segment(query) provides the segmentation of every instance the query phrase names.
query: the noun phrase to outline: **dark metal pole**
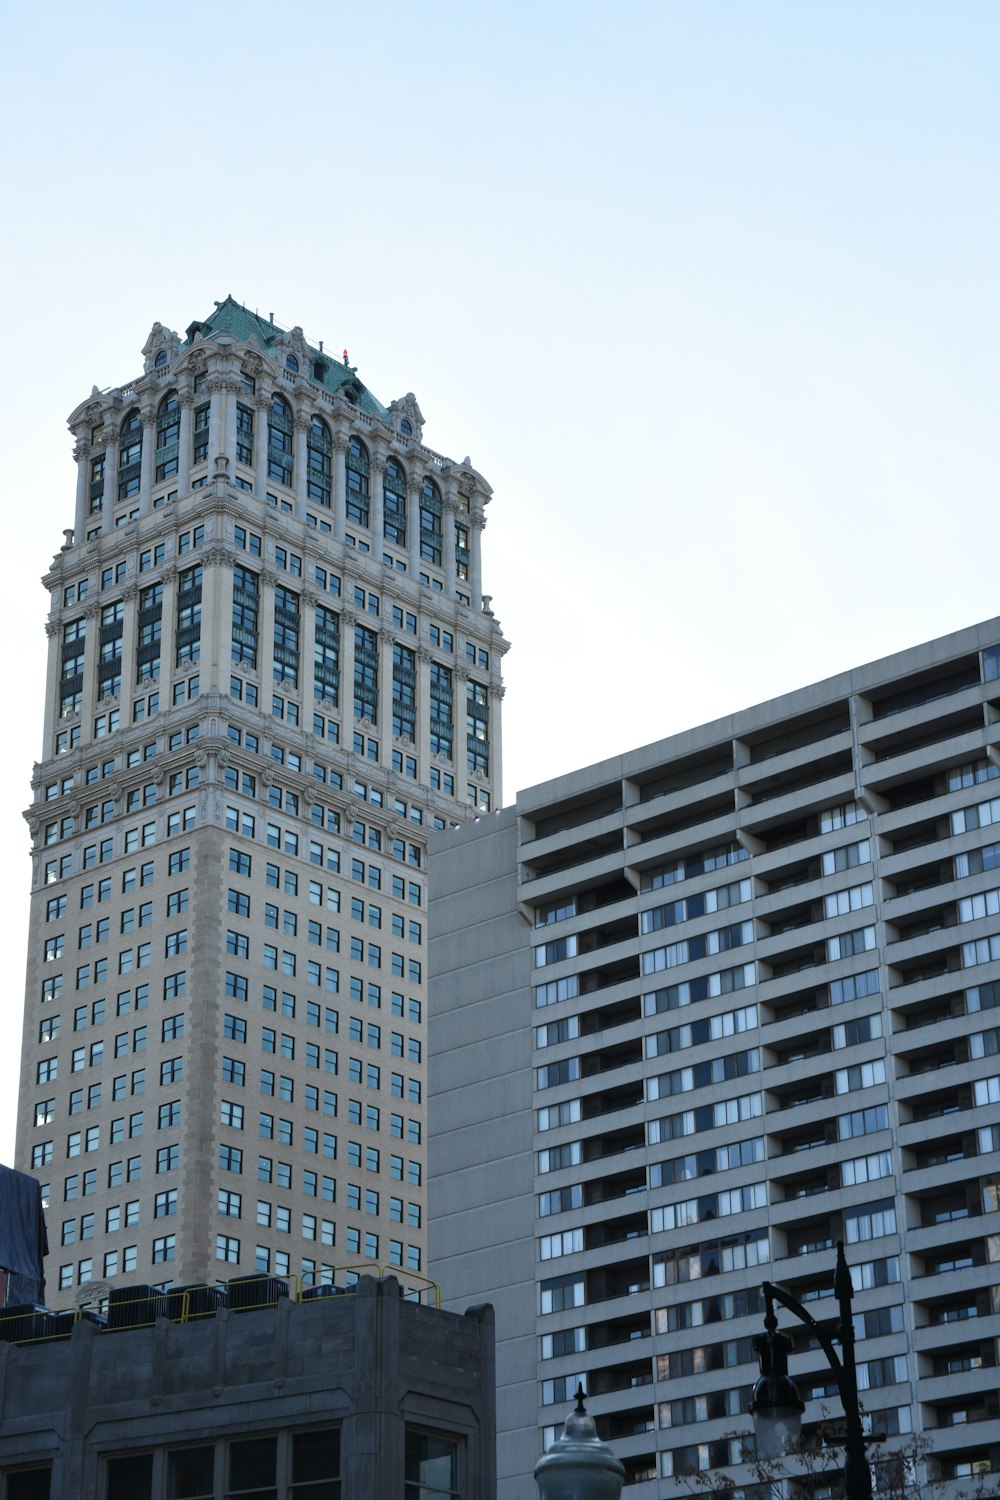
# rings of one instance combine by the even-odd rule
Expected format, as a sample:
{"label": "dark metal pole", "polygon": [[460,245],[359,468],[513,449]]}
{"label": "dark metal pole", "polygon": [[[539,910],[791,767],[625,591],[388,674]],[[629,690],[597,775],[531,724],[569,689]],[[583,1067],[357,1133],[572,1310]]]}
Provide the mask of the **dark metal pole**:
{"label": "dark metal pole", "polygon": [[843,1243],[838,1240],[834,1292],[838,1301],[840,1326],[838,1331],[842,1354],[842,1371],[838,1383],[845,1416],[845,1500],[869,1500],[872,1494],[871,1473],[866,1456],[860,1409],[855,1356],[855,1342],[852,1311],[853,1285],[844,1254]]}
{"label": "dark metal pole", "polygon": [[853,1286],[843,1250],[843,1243],[838,1240],[834,1292],[838,1302],[839,1321],[832,1331],[841,1344],[842,1358],[838,1356],[830,1331],[819,1324],[792,1294],[770,1282],[762,1283],[768,1312],[772,1313],[771,1303],[774,1299],[796,1316],[817,1338],[833,1373],[843,1407],[845,1420],[844,1465],[845,1500],[872,1500],[871,1472],[867,1461],[860,1409],[855,1356],[855,1344],[852,1311]]}

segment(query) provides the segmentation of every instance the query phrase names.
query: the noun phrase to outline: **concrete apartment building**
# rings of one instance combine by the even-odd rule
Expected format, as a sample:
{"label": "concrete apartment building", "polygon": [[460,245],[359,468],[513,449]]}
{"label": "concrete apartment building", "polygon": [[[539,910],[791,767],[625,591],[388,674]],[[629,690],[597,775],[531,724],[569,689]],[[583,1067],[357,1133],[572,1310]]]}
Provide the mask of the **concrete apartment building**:
{"label": "concrete apartment building", "polygon": [[98,1281],[193,1282],[255,1270],[328,1281],[335,1266],[372,1262],[422,1276],[425,1270],[426,840],[467,808],[490,810],[500,783],[500,662],[507,645],[482,593],[481,538],[490,487],[476,470],[427,449],[413,395],[382,406],[348,365],[228,299],[181,337],[156,323],[143,349],[143,372],[117,389],[93,392],[70,416],[77,467],[75,521],[43,582],[51,598],[45,720],[32,782],[32,899],[16,1163],[47,1188],[50,1299]]}
{"label": "concrete apartment building", "polygon": [[145,1304],[106,1331],[85,1320],[57,1341],[0,1342],[0,1493],[8,1500],[214,1500],[243,1495],[260,1500],[337,1500],[341,1497],[405,1497],[409,1500],[494,1500],[493,1323],[490,1307],[474,1308],[462,1316],[403,1300],[397,1280],[362,1277],[349,1294],[240,1312],[228,1307],[181,1322],[176,1308],[144,1327]]}
{"label": "concrete apartment building", "polygon": [[[497,1313],[499,1497],[514,1500],[579,1380],[601,1433],[624,1462],[636,1498],[684,1494],[677,1473],[730,1465],[757,1365],[750,1338],[762,1328],[761,1280],[783,1283],[820,1318],[831,1317],[835,1242],[843,1239],[853,1276],[861,1400],[877,1432],[928,1439],[938,1475],[966,1486],[1000,1459],[997,1365],[1000,1304],[1000,832],[1000,618],[524,791],[506,811],[445,833],[432,845],[431,1268],[456,1308],[489,1294]],[[782,1313],[779,1323],[797,1339],[790,1370],[807,1402],[806,1424],[841,1411],[826,1360]]]}

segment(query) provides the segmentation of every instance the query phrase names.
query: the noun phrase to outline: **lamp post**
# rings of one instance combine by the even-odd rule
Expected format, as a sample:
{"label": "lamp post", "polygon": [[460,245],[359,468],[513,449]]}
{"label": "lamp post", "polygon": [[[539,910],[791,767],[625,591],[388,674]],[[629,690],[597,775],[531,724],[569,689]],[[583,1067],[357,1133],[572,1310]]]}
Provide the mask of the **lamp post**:
{"label": "lamp post", "polygon": [[[764,1333],[754,1337],[761,1373],[755,1385],[749,1409],[754,1418],[758,1450],[766,1457],[776,1457],[783,1449],[786,1439],[798,1437],[804,1405],[787,1370],[787,1354],[792,1344],[778,1329],[773,1306],[775,1300],[796,1316],[816,1337],[832,1370],[844,1410],[845,1424],[845,1500],[872,1500],[871,1474],[866,1457],[857,1383],[852,1312],[853,1285],[843,1251],[843,1243],[838,1241],[834,1288],[840,1314],[836,1323],[819,1324],[790,1292],[768,1281],[763,1283],[766,1308]],[[833,1339],[838,1339],[842,1351],[839,1357]]]}
{"label": "lamp post", "polygon": [[619,1500],[625,1476],[624,1468],[611,1449],[598,1438],[594,1419],[585,1411],[583,1390],[580,1384],[576,1394],[577,1405],[565,1421],[563,1434],[550,1445],[535,1466],[534,1474],[541,1500]]}

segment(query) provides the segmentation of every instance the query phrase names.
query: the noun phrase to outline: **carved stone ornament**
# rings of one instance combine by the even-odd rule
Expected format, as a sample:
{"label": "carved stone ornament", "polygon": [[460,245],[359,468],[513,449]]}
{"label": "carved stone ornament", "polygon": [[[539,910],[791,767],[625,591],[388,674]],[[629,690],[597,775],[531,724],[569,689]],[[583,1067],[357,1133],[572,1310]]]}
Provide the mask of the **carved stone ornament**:
{"label": "carved stone ornament", "polygon": [[105,1300],[109,1295],[112,1286],[107,1281],[93,1281],[78,1288],[74,1295],[74,1305],[79,1308]]}
{"label": "carved stone ornament", "polygon": [[60,630],[60,624],[56,621],[47,621],[45,627],[46,635],[50,638],[59,634]]}
{"label": "carved stone ornament", "polygon": [[249,375],[255,377],[259,375],[264,367],[264,363],[260,355],[255,350],[250,350],[244,355],[243,362],[243,367]]}
{"label": "carved stone ornament", "polygon": [[144,357],[144,372],[148,374],[157,368],[156,357],[161,351],[166,350],[168,364],[173,361],[180,349],[181,343],[179,335],[155,321],[141,352]]}
{"label": "carved stone ornament", "polygon": [[155,410],[148,408],[141,412],[141,421],[144,428],[155,428],[157,419]]}
{"label": "carved stone ornament", "polygon": [[310,430],[311,424],[311,417],[301,412],[295,415],[293,421],[293,425],[296,432],[306,433]]}
{"label": "carved stone ornament", "polygon": [[74,460],[79,463],[87,459],[90,455],[92,450],[90,442],[86,438],[82,438],[74,445],[73,454]]}
{"label": "carved stone ornament", "polygon": [[402,420],[408,421],[412,429],[412,437],[420,443],[423,434],[424,420],[415,396],[411,391],[402,397],[390,403],[389,410],[390,414],[394,419],[394,425],[398,430],[399,424]]}
{"label": "carved stone ornament", "polygon": [[187,365],[188,372],[193,376],[198,377],[203,375],[207,372],[208,364],[207,357],[203,351],[199,351],[192,356]]}
{"label": "carved stone ornament", "polygon": [[195,752],[194,761],[195,765],[201,768],[207,767],[208,756],[204,749],[200,749]]}
{"label": "carved stone ornament", "polygon": [[217,760],[217,765],[220,770],[225,770],[229,765],[231,761],[230,753],[227,749],[223,749],[218,753]]}
{"label": "carved stone ornament", "polygon": [[84,419],[92,428],[102,424],[104,416],[102,406],[97,402],[90,402],[84,410]]}
{"label": "carved stone ornament", "polygon": [[311,362],[311,357],[309,348],[305,340],[303,330],[299,325],[279,335],[275,342],[276,347],[287,353],[292,353],[299,359],[300,371]]}
{"label": "carved stone ornament", "polygon": [[210,567],[223,565],[228,561],[228,557],[226,550],[223,546],[210,546],[202,553],[201,560],[204,566]]}
{"label": "carved stone ornament", "polygon": [[29,812],[25,812],[24,816],[27,822],[32,842],[36,842],[42,827],[42,821],[35,815]]}
{"label": "carved stone ornament", "polygon": [[429,648],[423,645],[416,647],[416,655],[418,660],[422,663],[426,663],[430,662],[432,658],[432,654]]}

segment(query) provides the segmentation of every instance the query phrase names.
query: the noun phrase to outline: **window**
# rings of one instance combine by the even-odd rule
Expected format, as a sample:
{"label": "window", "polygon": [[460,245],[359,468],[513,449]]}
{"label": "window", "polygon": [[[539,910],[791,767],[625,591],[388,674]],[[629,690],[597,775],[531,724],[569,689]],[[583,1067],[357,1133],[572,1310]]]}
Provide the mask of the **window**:
{"label": "window", "polygon": [[331,508],[331,489],[333,448],[329,430],[321,419],[313,417],[307,436],[307,498],[325,508]]}
{"label": "window", "polygon": [[346,457],[346,510],[348,519],[361,526],[368,527],[370,523],[370,460],[367,448],[357,437],[352,436],[349,441]]}
{"label": "window", "polygon": [[431,1500],[437,1496],[446,1497],[450,1500],[458,1500],[459,1445],[457,1440],[418,1431],[407,1427],[405,1435],[405,1471],[404,1500]]}
{"label": "window", "polygon": [[291,409],[286,401],[276,393],[272,399],[268,420],[267,476],[290,488],[293,483],[293,421]]}
{"label": "window", "polygon": [[420,554],[421,558],[437,566],[441,565],[442,532],[442,503],[440,491],[432,479],[425,477],[421,489],[419,509],[420,531]]}
{"label": "window", "polygon": [[142,443],[143,439],[142,421],[139,411],[135,409],[127,414],[122,423],[119,434],[119,459],[117,496],[119,500],[138,495],[140,484]]}

